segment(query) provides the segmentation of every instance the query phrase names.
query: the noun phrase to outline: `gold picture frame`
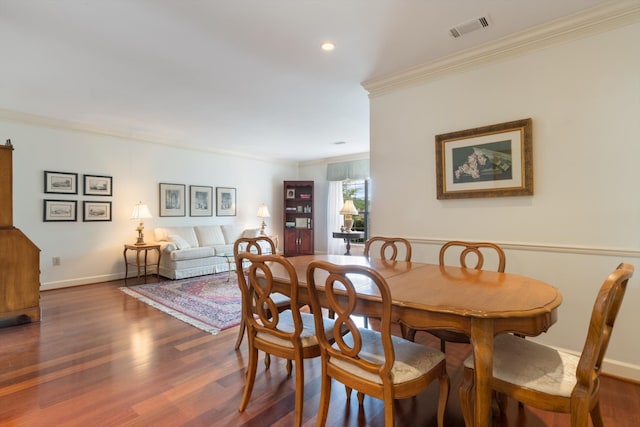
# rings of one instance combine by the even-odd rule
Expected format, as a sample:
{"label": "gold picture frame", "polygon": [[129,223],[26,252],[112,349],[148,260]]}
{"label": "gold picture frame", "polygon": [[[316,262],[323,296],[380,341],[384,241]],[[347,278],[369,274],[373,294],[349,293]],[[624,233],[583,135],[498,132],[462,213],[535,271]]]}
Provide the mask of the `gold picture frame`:
{"label": "gold picture frame", "polygon": [[436,149],[436,171],[437,199],[447,199],[518,196],[533,195],[532,118],[525,119],[476,128],[436,135],[435,139]]}

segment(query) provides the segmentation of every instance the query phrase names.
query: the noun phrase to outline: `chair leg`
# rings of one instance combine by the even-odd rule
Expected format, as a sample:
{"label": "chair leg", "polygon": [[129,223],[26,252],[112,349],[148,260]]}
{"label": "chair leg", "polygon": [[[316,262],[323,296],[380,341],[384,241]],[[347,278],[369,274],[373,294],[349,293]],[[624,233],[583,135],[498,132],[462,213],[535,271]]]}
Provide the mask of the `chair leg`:
{"label": "chair leg", "polygon": [[444,417],[447,403],[450,391],[450,379],[446,372],[446,369],[445,369],[439,379],[439,393],[437,415],[437,419],[438,427],[444,427]]}
{"label": "chair leg", "polygon": [[[286,369],[288,377],[292,376],[291,375],[292,369],[292,360],[288,359],[287,358],[286,365]],[[296,373],[297,371],[297,366],[296,368]]]}
{"label": "chair leg", "polygon": [[594,427],[604,427],[603,419],[602,416],[600,408],[599,401],[598,401],[591,410],[590,414],[591,416],[592,422]]}
{"label": "chair leg", "polygon": [[238,350],[240,346],[243,339],[246,328],[245,317],[244,319],[244,314],[242,314],[239,328],[238,335],[235,345],[235,350]]}
{"label": "chair leg", "polygon": [[264,364],[265,362],[265,368],[267,371],[270,367],[270,355],[269,353],[265,353]]}
{"label": "chair leg", "polygon": [[[331,391],[331,383],[332,379],[323,372],[322,374],[321,391],[317,419],[316,423],[316,427],[324,427],[326,423],[330,401]],[[323,367],[324,372],[325,367]]]}
{"label": "chair leg", "polygon": [[446,340],[442,339],[440,341],[440,350],[441,352],[446,354]]}
{"label": "chair leg", "polygon": [[[304,390],[304,371],[303,360],[301,354],[296,355],[295,367],[296,371],[295,400],[295,407],[294,426],[301,427],[302,423],[303,412]],[[292,361],[288,360],[289,364]]]}
{"label": "chair leg", "polygon": [[463,416],[464,417],[465,425],[469,426],[473,425],[473,419],[472,415],[473,409],[473,403],[472,399],[473,395],[474,379],[474,374],[472,369],[464,368],[463,378],[459,390],[459,398]]}
{"label": "chair leg", "polygon": [[239,412],[243,412],[245,410],[250,398],[254,384],[257,369],[258,353],[257,349],[251,347],[249,353],[248,369],[246,375],[245,382],[245,387],[239,408]]}
{"label": "chair leg", "polygon": [[346,397],[347,401],[350,401],[350,399],[352,392],[352,388],[345,385],[345,389]]}
{"label": "chair leg", "polygon": [[365,394],[359,391],[357,393],[357,397],[359,404],[359,406],[362,406],[364,401]]}

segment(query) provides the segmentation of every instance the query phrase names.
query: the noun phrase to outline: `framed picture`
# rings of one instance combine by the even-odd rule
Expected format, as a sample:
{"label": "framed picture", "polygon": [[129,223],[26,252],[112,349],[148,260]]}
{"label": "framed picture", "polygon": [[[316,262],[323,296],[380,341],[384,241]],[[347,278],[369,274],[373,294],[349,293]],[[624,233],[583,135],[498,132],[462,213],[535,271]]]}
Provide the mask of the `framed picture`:
{"label": "framed picture", "polygon": [[216,200],[217,198],[216,215],[219,216],[236,216],[236,188],[216,187]]}
{"label": "framed picture", "polygon": [[289,199],[294,199],[295,197],[295,189],[286,189],[286,198]]}
{"label": "framed picture", "polygon": [[104,221],[112,221],[111,210],[111,201],[83,201],[83,222]]}
{"label": "framed picture", "polygon": [[58,222],[71,221],[75,222],[77,219],[77,200],[44,200],[44,205],[43,222]]}
{"label": "framed picture", "polygon": [[190,216],[213,216],[213,187],[209,186],[198,186],[190,185]]}
{"label": "framed picture", "polygon": [[84,178],[83,195],[112,196],[112,176],[86,175],[85,173]]}
{"label": "framed picture", "polygon": [[436,149],[436,165],[437,199],[520,196],[533,194],[532,120],[529,118],[521,120],[438,135],[435,137]]}
{"label": "framed picture", "polygon": [[179,184],[159,183],[159,199],[160,203],[159,210],[159,216],[186,216],[185,199],[185,184]]}
{"label": "framed picture", "polygon": [[78,194],[77,182],[78,178],[78,174],[76,173],[58,172],[50,171],[44,171],[44,181],[45,193],[74,194]]}

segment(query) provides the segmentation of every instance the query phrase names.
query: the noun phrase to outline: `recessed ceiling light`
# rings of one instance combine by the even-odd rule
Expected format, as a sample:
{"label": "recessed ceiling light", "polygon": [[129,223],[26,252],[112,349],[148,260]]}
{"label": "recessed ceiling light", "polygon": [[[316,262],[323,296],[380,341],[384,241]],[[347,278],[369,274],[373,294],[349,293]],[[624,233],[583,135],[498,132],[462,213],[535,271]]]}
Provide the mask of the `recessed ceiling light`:
{"label": "recessed ceiling light", "polygon": [[331,51],[335,49],[335,44],[332,42],[326,41],[321,44],[321,49],[325,51]]}

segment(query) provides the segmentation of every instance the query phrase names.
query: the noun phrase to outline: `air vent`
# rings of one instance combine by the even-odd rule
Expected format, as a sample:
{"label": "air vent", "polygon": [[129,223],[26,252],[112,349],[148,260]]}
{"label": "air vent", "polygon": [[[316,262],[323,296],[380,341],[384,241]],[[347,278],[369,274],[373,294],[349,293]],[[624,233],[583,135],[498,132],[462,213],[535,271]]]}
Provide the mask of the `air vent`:
{"label": "air vent", "polygon": [[449,29],[450,35],[455,38],[459,38],[463,35],[479,29],[486,28],[489,26],[489,20],[487,16],[481,16],[481,17],[473,19],[455,26]]}

